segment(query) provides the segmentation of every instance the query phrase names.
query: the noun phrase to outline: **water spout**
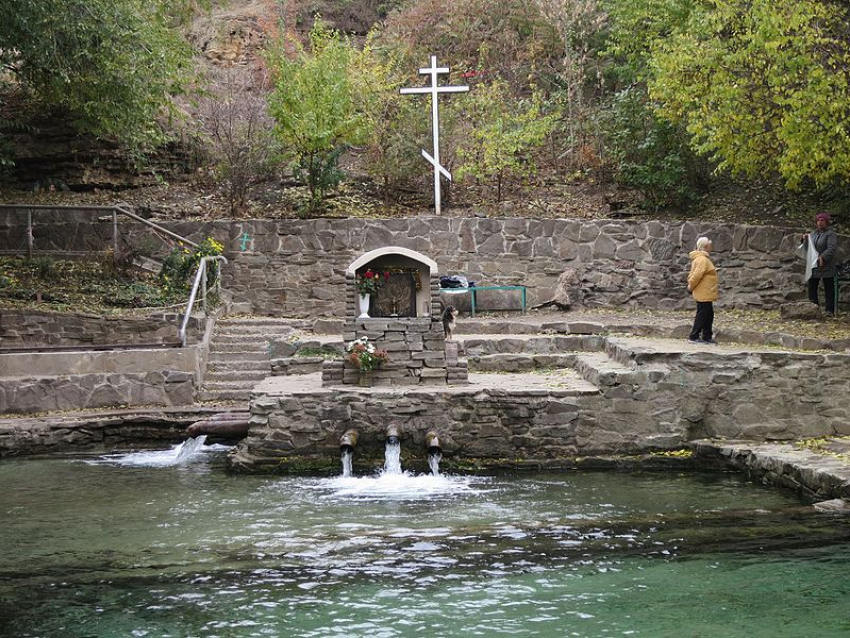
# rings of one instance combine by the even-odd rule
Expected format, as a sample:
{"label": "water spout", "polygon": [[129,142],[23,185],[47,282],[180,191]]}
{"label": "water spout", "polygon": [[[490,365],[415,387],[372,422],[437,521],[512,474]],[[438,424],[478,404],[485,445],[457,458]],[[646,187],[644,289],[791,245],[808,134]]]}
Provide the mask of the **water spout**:
{"label": "water spout", "polygon": [[344,433],[340,439],[340,443],[339,443],[341,452],[352,454],[357,444],[358,436],[357,430],[351,429]]}
{"label": "water spout", "polygon": [[435,431],[430,431],[425,435],[426,447],[429,455],[441,454],[442,450],[438,435]]}
{"label": "water spout", "polygon": [[396,445],[400,443],[400,433],[399,429],[397,425],[389,425],[386,430],[386,441],[387,445]]}
{"label": "water spout", "polygon": [[442,456],[442,450],[438,434],[433,431],[429,431],[425,438],[428,455],[430,469],[433,476],[439,476],[439,466]]}
{"label": "water spout", "polygon": [[344,433],[340,440],[340,446],[342,469],[342,475],[344,479],[352,476],[352,468],[353,452],[358,440],[358,434],[356,430],[352,429]]}
{"label": "water spout", "polygon": [[352,452],[347,450],[343,448],[341,453],[342,473],[342,478],[350,478],[352,475],[352,464],[353,456]]}
{"label": "water spout", "polygon": [[440,476],[439,466],[442,456],[439,452],[429,455],[429,466],[432,476]]}
{"label": "water spout", "polygon": [[201,435],[195,438],[190,438],[183,442],[175,451],[173,464],[180,465],[188,463],[194,455],[200,451],[203,447],[207,438],[207,435]]}
{"label": "water spout", "polygon": [[402,474],[400,458],[401,453],[400,436],[400,430],[397,425],[391,424],[386,428],[384,474]]}

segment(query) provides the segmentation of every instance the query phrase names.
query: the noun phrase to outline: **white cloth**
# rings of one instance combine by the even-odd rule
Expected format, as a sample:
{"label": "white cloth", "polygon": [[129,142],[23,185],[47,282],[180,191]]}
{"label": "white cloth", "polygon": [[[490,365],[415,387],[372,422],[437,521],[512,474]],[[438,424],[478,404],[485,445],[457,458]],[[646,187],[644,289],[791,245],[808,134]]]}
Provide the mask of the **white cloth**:
{"label": "white cloth", "polygon": [[806,264],[805,281],[807,282],[811,278],[812,270],[818,266],[819,255],[814,245],[814,241],[809,233],[806,241],[802,242],[797,249],[797,253],[806,260]]}

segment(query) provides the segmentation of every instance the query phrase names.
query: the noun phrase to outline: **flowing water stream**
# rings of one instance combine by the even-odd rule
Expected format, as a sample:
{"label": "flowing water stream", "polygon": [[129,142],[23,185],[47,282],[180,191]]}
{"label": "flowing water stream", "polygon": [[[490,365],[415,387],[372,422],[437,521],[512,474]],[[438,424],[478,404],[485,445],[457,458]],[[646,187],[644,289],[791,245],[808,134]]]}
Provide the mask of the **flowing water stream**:
{"label": "flowing water stream", "polygon": [[153,466],[132,455],[103,457],[95,462],[63,459],[2,460],[0,470],[0,636],[19,638],[172,638],[500,636],[642,636],[650,638],[809,638],[850,636],[850,522],[846,517],[815,513],[791,493],[752,484],[735,474],[572,472],[486,476],[414,475],[399,471],[374,476],[325,478],[233,476],[223,471],[220,454],[197,450],[190,463]]}

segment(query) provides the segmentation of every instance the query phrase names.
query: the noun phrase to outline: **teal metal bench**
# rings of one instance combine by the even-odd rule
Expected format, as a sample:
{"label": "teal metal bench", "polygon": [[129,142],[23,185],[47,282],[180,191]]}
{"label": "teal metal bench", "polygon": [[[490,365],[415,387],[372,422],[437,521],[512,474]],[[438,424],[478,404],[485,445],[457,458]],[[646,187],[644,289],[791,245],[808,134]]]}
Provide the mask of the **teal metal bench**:
{"label": "teal metal bench", "polygon": [[469,293],[471,302],[471,316],[474,317],[476,313],[477,301],[477,295],[478,291],[489,290],[517,290],[521,292],[521,313],[526,313],[527,289],[525,286],[471,286],[460,288],[441,288],[439,293],[452,294],[458,294]]}

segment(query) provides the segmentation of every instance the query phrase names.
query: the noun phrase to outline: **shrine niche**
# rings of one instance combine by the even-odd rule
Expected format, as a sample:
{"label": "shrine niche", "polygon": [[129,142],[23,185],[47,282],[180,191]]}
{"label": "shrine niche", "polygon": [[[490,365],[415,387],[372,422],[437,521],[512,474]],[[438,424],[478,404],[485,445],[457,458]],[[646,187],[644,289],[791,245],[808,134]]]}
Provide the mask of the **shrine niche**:
{"label": "shrine niche", "polygon": [[[379,283],[369,300],[368,311],[369,318],[405,318],[430,317],[434,313],[439,316],[441,309],[439,302],[439,284],[437,279],[438,267],[434,261],[415,251],[401,247],[387,247],[366,253],[352,263],[346,271],[346,276],[355,280],[368,272],[379,275]],[[358,296],[355,289],[350,292],[355,300]]]}
{"label": "shrine niche", "polygon": [[[441,317],[440,287],[437,263],[415,251],[400,247],[388,247],[367,252],[346,268],[346,312],[342,335],[348,356],[341,360],[330,360],[322,363],[322,386],[406,386],[464,384],[468,382],[467,362],[459,359],[457,343],[447,344]],[[366,358],[368,366],[364,362],[363,353],[371,353]]]}
{"label": "shrine niche", "polygon": [[370,301],[370,317],[417,317],[417,291],[421,289],[420,277],[417,271],[397,269],[385,271],[388,275],[379,289]]}

